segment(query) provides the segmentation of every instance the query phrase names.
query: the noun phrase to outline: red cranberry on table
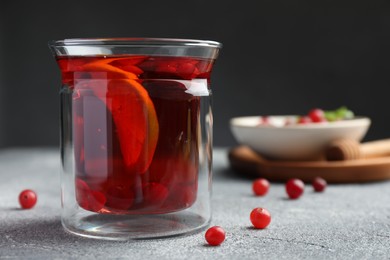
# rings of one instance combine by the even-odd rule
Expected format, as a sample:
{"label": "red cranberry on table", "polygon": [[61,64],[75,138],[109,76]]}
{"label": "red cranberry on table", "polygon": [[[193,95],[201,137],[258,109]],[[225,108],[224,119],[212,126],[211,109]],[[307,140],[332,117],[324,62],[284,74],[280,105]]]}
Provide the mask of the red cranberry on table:
{"label": "red cranberry on table", "polygon": [[205,238],[208,244],[212,246],[217,246],[221,244],[225,239],[225,233],[224,229],[219,226],[215,226],[211,227],[206,231]]}
{"label": "red cranberry on table", "polygon": [[285,186],[286,191],[290,199],[296,199],[298,198],[303,194],[304,190],[304,183],[299,179],[293,178],[288,181]]}
{"label": "red cranberry on table", "polygon": [[327,185],[327,184],[326,180],[320,177],[317,177],[313,180],[312,185],[313,187],[316,192],[323,192],[325,189]]}
{"label": "red cranberry on table", "polygon": [[252,189],[255,195],[259,196],[263,196],[268,192],[270,185],[269,181],[268,180],[263,178],[259,178],[254,181],[252,185]]}
{"label": "red cranberry on table", "polygon": [[263,229],[267,227],[270,224],[271,220],[271,216],[267,209],[258,207],[252,210],[250,216],[250,220],[255,228],[258,229]]}
{"label": "red cranberry on table", "polygon": [[35,205],[37,201],[37,196],[35,192],[31,190],[27,189],[28,190],[23,190],[19,195],[19,203],[23,209],[29,209],[35,206]]}

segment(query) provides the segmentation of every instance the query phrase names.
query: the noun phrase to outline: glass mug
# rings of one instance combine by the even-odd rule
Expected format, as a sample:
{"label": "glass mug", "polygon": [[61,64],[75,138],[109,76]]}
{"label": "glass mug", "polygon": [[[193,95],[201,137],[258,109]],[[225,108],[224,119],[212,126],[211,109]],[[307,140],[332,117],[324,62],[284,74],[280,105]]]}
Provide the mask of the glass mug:
{"label": "glass mug", "polygon": [[151,38],[110,38],[106,39],[70,39],[50,42],[49,46],[54,55],[62,73],[61,104],[61,174],[62,224],[67,231],[83,236],[117,240],[164,237],[190,233],[207,227],[211,218],[210,206],[212,171],[212,117],[210,75],[221,46],[219,42],[195,40]]}

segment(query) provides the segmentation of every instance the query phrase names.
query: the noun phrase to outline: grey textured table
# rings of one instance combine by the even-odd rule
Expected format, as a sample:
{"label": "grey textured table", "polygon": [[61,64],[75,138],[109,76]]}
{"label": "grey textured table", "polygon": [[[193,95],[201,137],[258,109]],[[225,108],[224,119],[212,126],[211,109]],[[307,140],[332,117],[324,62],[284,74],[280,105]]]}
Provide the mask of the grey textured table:
{"label": "grey textured table", "polygon": [[[60,223],[59,152],[54,149],[9,149],[0,151],[0,258],[28,259],[105,259],[109,258],[136,259],[283,259],[390,259],[390,182],[373,183],[362,185],[330,185],[324,194],[314,193],[308,185],[304,195],[298,200],[293,201],[286,199],[283,184],[272,183],[269,195],[260,198],[253,196],[251,190],[251,180],[239,177],[229,169],[225,149],[215,149],[214,156],[213,225],[220,225],[227,231],[226,241],[220,247],[210,247],[205,244],[203,232],[188,236],[164,239],[121,242],[103,241],[78,237],[67,233],[62,228]],[[266,230],[256,230],[251,227],[249,216],[251,209],[259,206],[267,208],[272,213],[272,222]],[[31,187],[38,193],[39,201],[33,210],[19,210],[17,199],[20,190]]]}

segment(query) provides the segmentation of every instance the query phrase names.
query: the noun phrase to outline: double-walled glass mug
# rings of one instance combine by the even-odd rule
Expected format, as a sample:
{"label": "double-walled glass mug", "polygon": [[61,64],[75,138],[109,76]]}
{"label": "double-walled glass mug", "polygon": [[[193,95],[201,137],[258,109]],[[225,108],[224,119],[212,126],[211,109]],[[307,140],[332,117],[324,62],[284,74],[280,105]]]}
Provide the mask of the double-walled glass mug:
{"label": "double-walled glass mug", "polygon": [[82,236],[117,240],[164,237],[185,234],[204,229],[209,224],[211,216],[210,200],[211,192],[212,134],[212,117],[210,77],[213,65],[221,46],[218,42],[197,40],[142,38],[112,38],[108,39],[74,39],[55,41],[48,43],[62,72],[61,105],[61,153],[62,223],[66,230]]}

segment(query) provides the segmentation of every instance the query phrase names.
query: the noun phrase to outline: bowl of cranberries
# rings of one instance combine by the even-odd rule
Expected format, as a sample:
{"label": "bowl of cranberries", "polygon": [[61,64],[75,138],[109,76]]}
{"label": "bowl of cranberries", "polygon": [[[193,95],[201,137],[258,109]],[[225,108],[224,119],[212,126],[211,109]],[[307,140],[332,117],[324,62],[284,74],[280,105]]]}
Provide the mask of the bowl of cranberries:
{"label": "bowl of cranberries", "polygon": [[344,106],[334,110],[312,109],[305,115],[263,116],[257,116],[235,117],[230,120],[230,128],[236,140],[241,144],[249,146],[267,159],[290,160],[313,160],[321,158],[327,146],[334,140],[347,138],[356,140],[358,142],[362,140],[370,127],[371,121],[368,117],[360,116],[355,116],[353,112]]}

